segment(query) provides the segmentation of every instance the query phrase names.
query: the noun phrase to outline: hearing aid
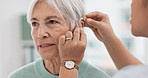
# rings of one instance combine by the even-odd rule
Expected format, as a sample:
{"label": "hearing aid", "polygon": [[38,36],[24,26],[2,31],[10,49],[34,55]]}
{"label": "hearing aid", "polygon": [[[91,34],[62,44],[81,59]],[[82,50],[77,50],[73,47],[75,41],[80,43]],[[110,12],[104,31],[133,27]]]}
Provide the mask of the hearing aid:
{"label": "hearing aid", "polygon": [[82,27],[84,27],[86,24],[86,17],[81,17],[80,19]]}

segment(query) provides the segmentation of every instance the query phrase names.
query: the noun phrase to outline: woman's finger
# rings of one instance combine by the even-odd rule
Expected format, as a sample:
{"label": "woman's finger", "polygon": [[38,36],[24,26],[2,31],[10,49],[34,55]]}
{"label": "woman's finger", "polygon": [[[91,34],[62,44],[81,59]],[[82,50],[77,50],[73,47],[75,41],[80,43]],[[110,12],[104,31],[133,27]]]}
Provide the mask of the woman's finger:
{"label": "woman's finger", "polygon": [[99,12],[95,11],[97,12],[88,13],[90,14],[84,15],[88,18],[93,18],[91,19],[96,18],[99,20],[100,20],[104,19],[107,15],[103,13]]}
{"label": "woman's finger", "polygon": [[84,29],[82,28],[80,28],[80,41],[84,43],[87,43],[87,38],[85,32],[84,34]]}
{"label": "woman's finger", "polygon": [[67,43],[72,40],[73,36],[72,32],[70,31],[69,30],[66,34],[66,38],[68,38],[68,40],[66,40],[66,44]]}
{"label": "woman's finger", "polygon": [[80,37],[80,27],[78,26],[77,25],[74,31],[74,36],[73,34],[74,38],[73,36],[73,41],[79,41]]}
{"label": "woman's finger", "polygon": [[60,36],[59,41],[59,46],[64,46],[65,42],[65,35],[61,35],[63,36]]}
{"label": "woman's finger", "polygon": [[102,25],[103,27],[102,22],[96,21],[92,19],[89,18],[86,20],[87,24],[88,24],[94,27],[95,28],[100,28],[98,29],[103,28]]}

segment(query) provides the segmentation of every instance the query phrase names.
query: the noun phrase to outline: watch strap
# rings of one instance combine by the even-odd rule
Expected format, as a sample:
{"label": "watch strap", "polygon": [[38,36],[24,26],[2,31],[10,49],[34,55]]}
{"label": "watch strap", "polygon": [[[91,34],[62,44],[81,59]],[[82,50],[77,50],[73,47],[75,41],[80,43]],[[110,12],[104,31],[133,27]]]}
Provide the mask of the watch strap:
{"label": "watch strap", "polygon": [[[65,64],[67,62],[64,62],[59,65],[62,66],[63,66],[67,68],[68,69],[70,69],[66,67]],[[78,70],[79,70],[79,65],[78,67],[75,63],[74,66],[74,68]]]}

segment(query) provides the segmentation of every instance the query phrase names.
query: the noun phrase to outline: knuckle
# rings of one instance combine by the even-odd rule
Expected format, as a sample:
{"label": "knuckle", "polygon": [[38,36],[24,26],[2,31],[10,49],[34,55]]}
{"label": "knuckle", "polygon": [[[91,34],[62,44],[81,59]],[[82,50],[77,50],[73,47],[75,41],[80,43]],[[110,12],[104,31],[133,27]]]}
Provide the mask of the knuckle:
{"label": "knuckle", "polygon": [[62,39],[63,37],[64,36],[60,36],[59,39]]}
{"label": "knuckle", "polygon": [[81,46],[82,49],[86,49],[86,46]]}
{"label": "knuckle", "polygon": [[96,13],[100,13],[97,11],[93,12]]}
{"label": "knuckle", "polygon": [[66,34],[70,34],[71,32],[72,31],[67,31]]}
{"label": "knuckle", "polygon": [[75,33],[78,33],[78,30],[75,30]]}
{"label": "knuckle", "polygon": [[86,43],[84,42],[83,41],[82,46],[86,47]]}
{"label": "knuckle", "polygon": [[80,46],[80,47],[85,48],[86,48],[86,43],[84,42],[82,42]]}
{"label": "knuckle", "polygon": [[71,37],[72,36],[71,31],[69,31],[66,33],[66,37]]}
{"label": "knuckle", "polygon": [[97,16],[98,15],[103,14],[102,12],[96,11]]}
{"label": "knuckle", "polygon": [[96,11],[96,13],[101,13],[98,11]]}
{"label": "knuckle", "polygon": [[104,18],[109,18],[108,14],[104,14]]}
{"label": "knuckle", "polygon": [[73,45],[75,47],[79,44],[76,42],[74,42]]}

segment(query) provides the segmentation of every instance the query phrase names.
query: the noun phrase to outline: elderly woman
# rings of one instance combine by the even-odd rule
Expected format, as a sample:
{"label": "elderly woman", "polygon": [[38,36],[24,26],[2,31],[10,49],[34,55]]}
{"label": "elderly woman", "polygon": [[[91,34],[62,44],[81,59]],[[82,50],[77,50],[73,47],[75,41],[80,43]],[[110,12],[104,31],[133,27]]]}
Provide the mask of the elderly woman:
{"label": "elderly woman", "polygon": [[[60,69],[60,67],[64,66],[66,68],[70,70],[77,70],[75,71],[79,73],[79,78],[109,78],[109,76],[100,70],[92,66],[83,60],[82,63],[76,61],[82,60],[86,46],[86,36],[83,30],[82,26],[84,26],[83,21],[81,24],[81,20],[80,18],[84,16],[84,10],[83,5],[81,0],[33,0],[30,7],[27,18],[29,23],[31,24],[32,32],[32,37],[34,41],[35,45],[35,47],[40,55],[41,57],[32,63],[28,64],[13,72],[9,75],[9,78],[58,78]],[[72,59],[69,59],[68,56],[65,58],[62,57],[62,53],[60,57],[59,54],[62,50],[66,53],[65,54],[69,52],[70,51],[77,54],[79,52],[83,53],[83,56],[79,55],[77,59],[77,57],[73,57]]]}

